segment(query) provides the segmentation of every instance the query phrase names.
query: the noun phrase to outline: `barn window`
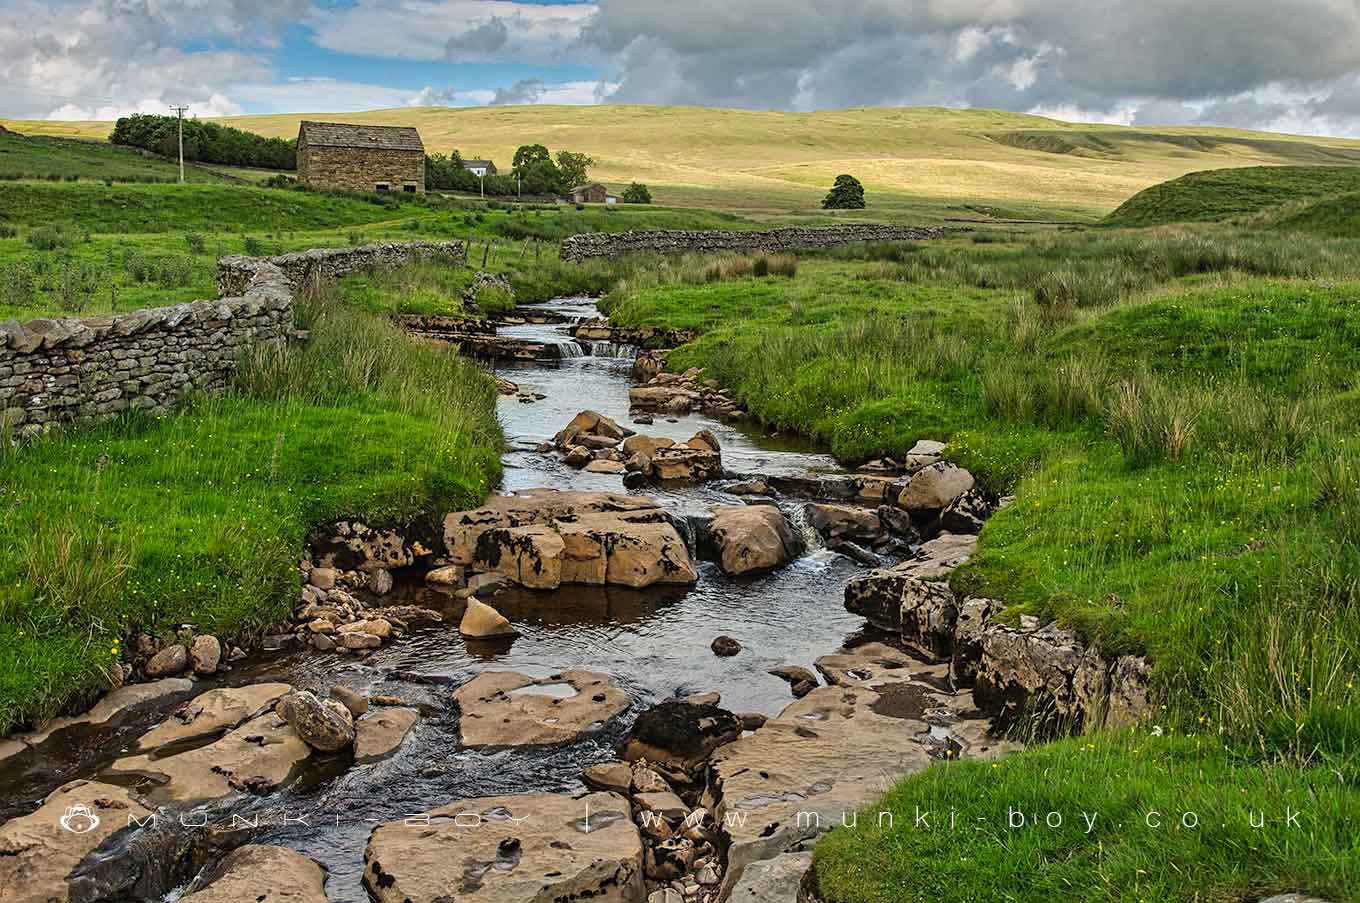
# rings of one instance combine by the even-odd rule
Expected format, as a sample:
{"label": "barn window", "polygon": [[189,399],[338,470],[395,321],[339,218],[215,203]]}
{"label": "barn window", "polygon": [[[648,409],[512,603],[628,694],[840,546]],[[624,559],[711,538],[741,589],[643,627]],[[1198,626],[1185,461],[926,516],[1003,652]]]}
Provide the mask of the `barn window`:
{"label": "barn window", "polygon": [[404,186],[404,193],[416,193],[416,186],[413,184],[408,184]]}
{"label": "barn window", "polygon": [[377,183],[375,187],[376,191],[381,192],[386,192],[390,190],[390,186],[389,183]]}

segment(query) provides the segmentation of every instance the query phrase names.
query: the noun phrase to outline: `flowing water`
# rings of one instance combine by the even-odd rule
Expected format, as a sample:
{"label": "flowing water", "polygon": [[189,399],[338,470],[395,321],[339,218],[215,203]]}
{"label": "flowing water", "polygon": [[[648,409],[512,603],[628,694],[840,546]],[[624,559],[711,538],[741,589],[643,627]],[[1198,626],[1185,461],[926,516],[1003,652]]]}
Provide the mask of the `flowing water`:
{"label": "flowing water", "polygon": [[[200,808],[214,826],[238,817],[233,829],[252,842],[280,844],[298,849],[328,867],[331,900],[360,903],[369,899],[360,882],[365,843],[372,827],[463,798],[520,792],[578,790],[584,766],[609,759],[632,717],[648,704],[668,697],[717,690],[726,709],[774,714],[791,701],[788,685],[765,671],[782,663],[805,665],[852,639],[863,622],[842,609],[842,587],[860,566],[813,543],[805,557],[771,575],[740,579],[723,577],[712,564],[700,564],[700,581],[692,588],[565,587],[551,592],[510,591],[495,595],[494,604],[521,632],[513,640],[467,641],[456,630],[463,603],[422,585],[401,585],[388,601],[427,605],[443,612],[443,623],[422,626],[360,661],[306,650],[257,654],[236,666],[225,681],[233,685],[276,679],[324,693],[337,682],[368,694],[394,694],[421,708],[424,716],[397,755],[376,764],[350,766],[344,759],[314,759],[302,779],[275,795]],[[506,491],[536,487],[622,491],[620,476],[579,472],[533,450],[585,407],[627,424],[632,349],[571,339],[568,324],[502,327],[499,334],[556,344],[562,357],[551,362],[503,366],[498,372],[546,398],[531,405],[503,396],[498,412],[510,445],[504,459]],[[574,667],[609,673],[634,701],[629,713],[598,735],[564,747],[461,751],[449,703],[450,689],[484,670],[516,670],[538,678]],[[114,732],[72,731],[61,740],[62,755],[27,756],[0,773],[4,817],[30,811],[59,781],[97,773],[159,715],[151,714]],[[695,414],[634,428],[683,441],[701,429],[710,429],[721,441],[724,465],[730,471],[793,475],[838,472],[835,461],[804,444]],[[741,504],[716,484],[644,490],[681,516],[705,514],[718,504]],[[590,299],[562,299],[537,308],[571,319],[599,315]],[[738,638],[745,652],[720,659],[708,647],[719,633]],[[786,511],[800,524],[795,502]]]}

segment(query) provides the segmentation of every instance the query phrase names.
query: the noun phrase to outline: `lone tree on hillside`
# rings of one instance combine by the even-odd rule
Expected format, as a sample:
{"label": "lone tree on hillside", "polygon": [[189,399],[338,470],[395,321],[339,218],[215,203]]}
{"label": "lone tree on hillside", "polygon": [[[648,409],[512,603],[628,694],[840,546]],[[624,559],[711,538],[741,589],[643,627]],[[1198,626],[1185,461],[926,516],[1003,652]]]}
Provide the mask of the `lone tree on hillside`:
{"label": "lone tree on hillside", "polygon": [[588,180],[590,167],[594,166],[595,162],[593,158],[586,154],[567,151],[559,151],[556,155],[556,163],[565,185],[569,187],[585,184]]}
{"label": "lone tree on hillside", "polygon": [[652,197],[647,185],[633,181],[624,191],[622,197],[623,202],[629,204],[652,204]]}
{"label": "lone tree on hillside", "polygon": [[864,189],[861,183],[853,176],[846,174],[837,176],[833,187],[822,203],[823,209],[861,209],[865,208]]}

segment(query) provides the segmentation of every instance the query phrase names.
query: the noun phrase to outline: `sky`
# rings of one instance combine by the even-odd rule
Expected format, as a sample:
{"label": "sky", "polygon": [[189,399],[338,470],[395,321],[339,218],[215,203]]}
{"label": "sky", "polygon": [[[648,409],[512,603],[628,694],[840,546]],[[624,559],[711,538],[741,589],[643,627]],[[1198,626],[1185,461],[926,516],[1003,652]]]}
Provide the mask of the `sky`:
{"label": "sky", "polygon": [[170,104],[187,104],[196,116],[283,112],[341,112],[413,105],[648,103],[804,111],[859,106],[989,107],[1079,120],[1141,125],[1214,125],[1360,138],[1360,0],[579,0],[0,0],[0,118],[109,119],[131,112],[166,112]]}

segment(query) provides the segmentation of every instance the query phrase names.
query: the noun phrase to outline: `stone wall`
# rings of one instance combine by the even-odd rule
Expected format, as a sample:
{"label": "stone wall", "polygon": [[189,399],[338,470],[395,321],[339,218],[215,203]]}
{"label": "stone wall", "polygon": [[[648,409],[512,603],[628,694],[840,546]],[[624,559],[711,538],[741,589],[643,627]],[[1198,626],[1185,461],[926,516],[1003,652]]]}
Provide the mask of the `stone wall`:
{"label": "stone wall", "polygon": [[243,354],[256,344],[285,342],[292,331],[292,299],[309,272],[338,277],[358,270],[393,267],[412,260],[438,258],[458,264],[466,257],[462,242],[408,244],[384,244],[352,249],[319,250],[270,258],[227,257],[218,262],[218,283],[224,297],[103,317],[0,322],[0,436],[34,437],[61,423],[90,424],[131,409],[164,414],[191,392],[213,393],[225,387]]}
{"label": "stone wall", "polygon": [[660,230],[581,234],[569,237],[561,243],[561,259],[571,261],[600,257],[613,257],[630,252],[645,251],[668,253],[736,251],[741,252],[779,252],[827,248],[851,243],[874,241],[915,241],[942,237],[946,230],[937,228],[911,227],[882,224],[843,224],[824,227],[789,227],[766,231],[720,231]]}
{"label": "stone wall", "polygon": [[425,156],[423,151],[373,148],[349,148],[320,146],[300,148],[298,156],[298,179],[301,184],[317,189],[365,192],[375,192],[379,183],[387,184],[392,192],[403,192],[408,185],[413,186],[416,193],[425,193]]}
{"label": "stone wall", "polygon": [[[336,279],[357,272],[391,269],[416,261],[432,260],[458,266],[466,264],[466,244],[461,241],[428,242],[416,241],[404,243],[383,243],[348,249],[318,249],[281,255],[262,259],[280,269],[294,291],[310,277]],[[218,292],[223,297],[244,293],[261,259],[229,255],[218,260]]]}

